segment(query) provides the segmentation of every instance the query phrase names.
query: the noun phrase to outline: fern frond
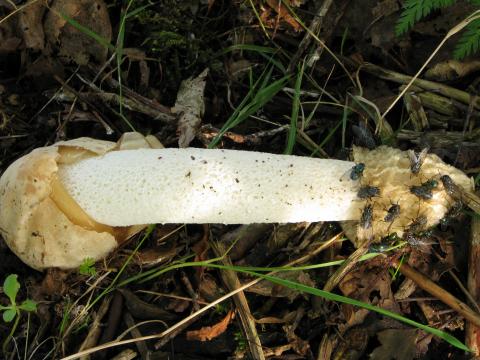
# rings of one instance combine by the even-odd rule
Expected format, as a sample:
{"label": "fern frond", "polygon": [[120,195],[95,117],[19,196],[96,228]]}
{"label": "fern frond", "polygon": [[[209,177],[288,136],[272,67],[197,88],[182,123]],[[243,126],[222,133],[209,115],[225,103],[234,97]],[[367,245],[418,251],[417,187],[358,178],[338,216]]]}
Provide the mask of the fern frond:
{"label": "fern frond", "polygon": [[454,4],[457,0],[405,0],[402,13],[396,25],[395,30],[397,36],[401,35],[406,32],[417,22],[428,15],[434,10],[446,7]]}
{"label": "fern frond", "polygon": [[461,37],[458,41],[455,49],[453,55],[455,59],[462,59],[470,55],[475,53],[479,50],[480,46],[480,19],[478,19],[473,21],[465,27],[465,29]]}

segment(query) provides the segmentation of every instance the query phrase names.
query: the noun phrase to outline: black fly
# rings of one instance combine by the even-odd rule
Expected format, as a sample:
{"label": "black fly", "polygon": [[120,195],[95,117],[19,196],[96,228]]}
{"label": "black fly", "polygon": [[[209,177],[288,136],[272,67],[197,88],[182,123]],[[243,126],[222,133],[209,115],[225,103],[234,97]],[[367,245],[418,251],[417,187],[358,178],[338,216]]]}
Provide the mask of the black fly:
{"label": "black fly", "polygon": [[383,238],[381,242],[372,244],[369,247],[369,248],[368,252],[373,253],[371,252],[381,253],[386,251],[395,246],[398,241],[400,240],[396,232],[394,232]]}
{"label": "black fly", "polygon": [[435,180],[431,179],[417,186],[415,185],[410,187],[410,192],[418,197],[422,199],[428,200],[432,198],[432,190],[436,188],[438,186],[438,182]]}
{"label": "black fly", "polygon": [[368,204],[364,207],[359,224],[357,228],[357,235],[358,239],[369,242],[372,241],[373,237],[372,221],[373,215],[373,206],[370,204]]}
{"label": "black fly", "polygon": [[418,218],[414,219],[407,230],[404,234],[404,239],[407,243],[423,252],[428,252],[428,245],[433,244],[429,240],[431,235],[431,231],[423,231],[427,223],[427,219],[426,216],[419,216]]}
{"label": "black fly", "polygon": [[400,205],[396,204],[393,204],[387,211],[387,213],[383,220],[386,222],[392,222],[399,216],[400,212]]}
{"label": "black fly", "polygon": [[372,133],[371,132],[364,124],[360,123],[359,126],[353,125],[352,127],[352,131],[356,140],[356,144],[360,146],[368,148],[370,150],[374,149],[376,147],[376,143]]}
{"label": "black fly", "polygon": [[369,204],[367,205],[366,205],[363,211],[361,216],[360,225],[363,229],[367,229],[371,228],[372,224],[373,212],[373,206]]}
{"label": "black fly", "polygon": [[408,150],[408,155],[410,162],[410,168],[412,173],[414,174],[418,174],[425,159],[428,153],[429,148],[427,147],[417,153],[413,150]]}
{"label": "black fly", "polygon": [[407,232],[412,233],[416,233],[420,232],[424,228],[428,221],[426,216],[422,215],[413,220],[409,227]]}
{"label": "black fly", "polygon": [[355,181],[360,179],[363,174],[363,172],[365,168],[365,164],[363,163],[360,163],[356,164],[343,175],[340,179],[340,181],[348,180],[352,180]]}
{"label": "black fly", "polygon": [[444,175],[440,177],[440,181],[441,180],[445,190],[450,196],[455,197],[460,197],[461,193],[458,187],[454,182],[449,175]]}
{"label": "black fly", "polygon": [[461,214],[463,207],[463,203],[458,200],[453,203],[453,204],[450,209],[444,217],[440,221],[440,228],[442,231],[446,231],[448,227],[452,222],[454,220]]}
{"label": "black fly", "polygon": [[369,199],[373,197],[381,195],[380,194],[380,190],[378,187],[370,186],[366,185],[368,186],[363,186],[358,190],[357,195],[360,199]]}
{"label": "black fly", "polygon": [[352,180],[358,180],[362,175],[365,168],[365,164],[363,163],[358,163],[351,169],[350,178]]}

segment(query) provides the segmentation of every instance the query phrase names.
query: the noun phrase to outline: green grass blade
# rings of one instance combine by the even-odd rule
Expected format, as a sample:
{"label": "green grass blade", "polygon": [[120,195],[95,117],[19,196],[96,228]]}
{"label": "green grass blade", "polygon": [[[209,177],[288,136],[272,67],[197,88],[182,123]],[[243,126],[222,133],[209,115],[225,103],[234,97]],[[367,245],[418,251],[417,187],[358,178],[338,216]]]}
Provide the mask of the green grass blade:
{"label": "green grass blade", "polygon": [[292,105],[292,111],[289,132],[288,131],[287,145],[284,154],[290,155],[293,153],[293,149],[295,144],[297,132],[298,117],[300,106],[300,95],[303,76],[304,70],[304,62],[302,65],[297,75],[295,84],[293,100]]}
{"label": "green grass blade", "polygon": [[[242,122],[255,113],[276,95],[285,85],[289,78],[288,76],[282,77],[281,79],[277,80],[270,84],[265,86],[265,79],[271,78],[269,75],[261,78],[252,87],[240,104],[229,118],[216,136],[212,140],[208,147],[211,148],[215,147],[219,142],[225,133]],[[257,84],[261,84],[260,89],[256,92]],[[271,75],[271,72],[266,73]]]}
{"label": "green grass blade", "polygon": [[57,13],[66,21],[72,26],[82,33],[90,37],[103,46],[107,48],[112,51],[115,51],[115,48],[109,41],[90,29],[84,26],[72,18],[65,14],[61,12]]}

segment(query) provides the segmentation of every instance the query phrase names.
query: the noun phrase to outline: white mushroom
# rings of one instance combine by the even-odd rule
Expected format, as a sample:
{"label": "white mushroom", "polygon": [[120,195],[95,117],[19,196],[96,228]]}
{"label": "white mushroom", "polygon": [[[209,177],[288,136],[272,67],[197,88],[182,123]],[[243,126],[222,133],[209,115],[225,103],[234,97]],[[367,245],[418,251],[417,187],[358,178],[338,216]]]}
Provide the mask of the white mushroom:
{"label": "white mushroom", "polygon": [[[118,144],[85,138],[59,143],[49,147],[37,149],[13,163],[0,178],[0,230],[10,248],[27,264],[37,269],[49,267],[73,268],[79,266],[86,257],[100,259],[145,225],[152,223],[213,223],[236,224],[245,223],[359,220],[366,202],[356,196],[361,186],[370,185],[380,188],[380,196],[372,199],[374,217],[372,238],[377,238],[389,231],[401,233],[419,213],[427,215],[429,226],[433,226],[443,217],[449,206],[450,200],[440,186],[429,201],[422,201],[408,191],[411,185],[445,174],[450,175],[457,185],[470,190],[470,181],[463,173],[445,164],[434,155],[428,155],[419,174],[410,174],[408,157],[401,151],[384,147],[371,152],[361,149],[354,150],[354,159],[367,165],[360,181],[351,180],[348,176],[355,162],[230,150],[180,149],[158,149],[159,143],[153,138],[133,133],[124,136]],[[398,202],[402,208],[401,217],[391,224],[387,224],[382,220],[390,202]]]}

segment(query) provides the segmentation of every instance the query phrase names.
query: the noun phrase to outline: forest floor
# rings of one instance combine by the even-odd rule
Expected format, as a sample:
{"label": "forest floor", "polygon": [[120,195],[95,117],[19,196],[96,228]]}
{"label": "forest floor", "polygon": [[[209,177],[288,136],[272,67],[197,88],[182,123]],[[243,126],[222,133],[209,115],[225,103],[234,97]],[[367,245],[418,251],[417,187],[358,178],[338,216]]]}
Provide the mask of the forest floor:
{"label": "forest floor", "polygon": [[[480,173],[479,80],[478,35],[466,40],[458,25],[477,10],[476,2],[393,0],[321,1],[303,0],[261,0],[239,1],[201,0],[82,0],[22,1],[0,0],[0,165],[2,172],[15,160],[35,148],[82,136],[117,141],[123,133],[133,131],[153,135],[166,147],[208,147],[215,138],[216,147],[347,160],[353,145],[371,148],[383,145],[419,152],[425,148],[478,181]],[[478,350],[477,328],[443,302],[443,297],[454,296],[478,312],[476,248],[480,232],[478,215],[465,208],[448,217],[438,227],[423,229],[420,247],[398,239],[402,245],[388,251],[360,263],[336,283],[331,292],[383,309],[454,336],[459,342],[445,340],[432,332],[350,304],[328,300],[322,291],[337,267],[305,268],[347,258],[356,250],[337,223],[257,224],[236,226],[176,224],[150,227],[101,262],[86,261],[79,269],[37,271],[22,263],[2,241],[0,245],[0,281],[6,279],[0,304],[9,307],[11,297],[25,309],[3,309],[4,320],[0,323],[4,359],[58,359],[62,358],[137,359],[459,359],[473,356],[458,347],[459,343]],[[234,271],[233,265],[271,268],[292,265],[306,267],[276,274],[277,283]],[[419,283],[398,271],[399,262],[429,277],[442,289],[442,298],[424,291]],[[190,107],[179,112],[178,99],[186,87],[197,91]],[[402,5],[433,4],[416,18],[402,9]],[[241,284],[249,284],[242,292],[232,293]],[[153,336],[136,342],[123,340]],[[468,31],[480,30],[476,22]],[[212,262],[225,268],[211,268]],[[221,251],[234,245],[227,254]]]}

